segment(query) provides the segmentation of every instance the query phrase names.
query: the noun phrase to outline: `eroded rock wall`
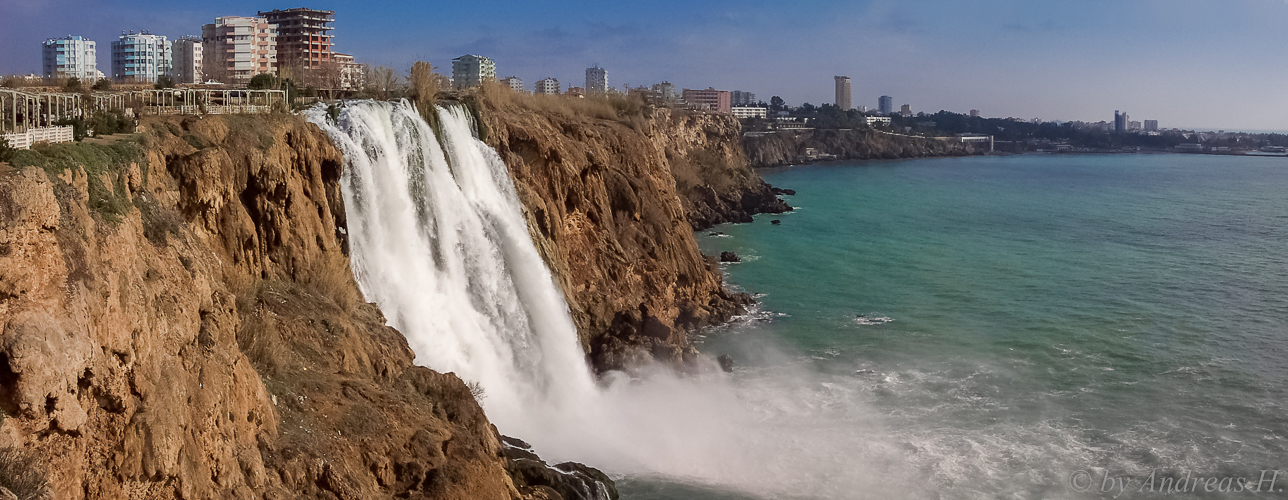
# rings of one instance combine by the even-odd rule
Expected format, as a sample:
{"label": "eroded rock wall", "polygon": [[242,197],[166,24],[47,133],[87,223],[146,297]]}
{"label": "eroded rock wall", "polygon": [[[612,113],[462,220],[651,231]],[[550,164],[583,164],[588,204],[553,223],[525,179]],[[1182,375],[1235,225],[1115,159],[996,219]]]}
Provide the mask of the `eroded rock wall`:
{"label": "eroded rock wall", "polygon": [[751,214],[789,209],[747,165],[738,142],[739,125],[732,117],[698,114],[674,115],[666,110],[647,110],[623,119],[562,108],[533,110],[540,105],[550,105],[538,98],[489,98],[486,92],[478,101],[484,139],[498,151],[512,174],[536,244],[559,281],[593,366],[599,370],[622,368],[651,357],[681,365],[696,359],[687,334],[690,329],[726,321],[750,303],[750,297],[724,289],[716,262],[699,251],[692,231],[719,223],[749,221]]}

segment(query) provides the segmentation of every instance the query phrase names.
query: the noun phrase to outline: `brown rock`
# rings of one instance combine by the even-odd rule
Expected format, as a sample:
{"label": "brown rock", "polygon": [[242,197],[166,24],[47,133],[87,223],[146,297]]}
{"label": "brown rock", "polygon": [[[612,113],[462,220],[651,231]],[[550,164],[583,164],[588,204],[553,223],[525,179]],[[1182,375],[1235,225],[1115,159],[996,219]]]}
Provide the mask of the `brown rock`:
{"label": "brown rock", "polygon": [[[519,497],[497,449],[495,432],[461,380],[416,366],[403,336],[387,326],[379,309],[363,302],[346,261],[339,183],[341,156],[321,131],[297,117],[278,115],[145,118],[141,155],[124,163],[102,166],[93,179],[77,166],[50,175],[35,167],[0,174],[0,408],[10,415],[0,427],[0,442],[19,444],[48,462],[54,498],[390,498],[396,495],[454,499]],[[108,198],[96,185],[112,191],[124,204],[113,209],[98,202]],[[369,456],[389,457],[369,467]]]}

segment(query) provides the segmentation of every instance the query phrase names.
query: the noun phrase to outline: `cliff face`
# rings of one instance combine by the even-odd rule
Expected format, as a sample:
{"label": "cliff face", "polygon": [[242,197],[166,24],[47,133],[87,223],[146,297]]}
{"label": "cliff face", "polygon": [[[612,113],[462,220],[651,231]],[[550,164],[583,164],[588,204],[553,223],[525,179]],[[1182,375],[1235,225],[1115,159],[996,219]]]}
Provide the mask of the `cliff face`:
{"label": "cliff face", "polygon": [[339,194],[340,154],[318,129],[295,116],[162,118],[144,123],[143,143],[58,145],[41,154],[22,153],[13,163],[33,165],[0,173],[0,447],[18,447],[48,462],[55,498],[386,498],[401,494],[419,498],[519,498],[498,436],[465,384],[454,376],[416,367],[403,335],[388,327],[376,306],[363,303],[344,256],[343,207]]}
{"label": "cliff face", "polygon": [[539,106],[565,106],[558,101],[485,92],[478,102],[485,140],[499,152],[512,174],[536,244],[559,281],[593,366],[600,370],[628,367],[648,355],[680,365],[692,360],[696,352],[689,345],[687,329],[726,321],[751,301],[748,296],[725,291],[715,262],[699,252],[692,231],[720,222],[746,220],[759,211],[782,211],[789,208],[769,192],[769,187],[747,167],[737,144],[738,124],[731,118],[707,115],[673,116],[663,110],[617,119],[612,112]]}
{"label": "cliff face", "polygon": [[891,159],[970,155],[975,153],[973,145],[935,139],[912,138],[881,133],[870,129],[855,129],[851,130],[817,130],[792,132],[786,131],[768,135],[742,138],[741,142],[750,165],[754,167],[768,167],[807,162],[806,148],[814,148],[818,153],[835,155],[837,159]]}

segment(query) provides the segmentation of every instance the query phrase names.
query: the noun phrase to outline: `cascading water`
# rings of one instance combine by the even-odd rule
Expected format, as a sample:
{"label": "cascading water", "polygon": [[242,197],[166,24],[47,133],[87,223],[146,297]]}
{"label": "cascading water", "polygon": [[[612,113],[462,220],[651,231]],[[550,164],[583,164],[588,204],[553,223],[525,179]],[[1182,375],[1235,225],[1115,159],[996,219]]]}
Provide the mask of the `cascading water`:
{"label": "cascading water", "polygon": [[496,153],[475,139],[466,109],[439,109],[442,141],[410,104],[363,102],[347,106],[336,124],[327,123],[324,111],[310,111],[310,119],[326,129],[344,152],[347,163],[342,181],[354,271],[365,296],[379,304],[394,327],[405,333],[420,363],[483,385],[490,417],[501,423],[533,417],[529,407],[574,404],[595,391],[563,299],[530,239],[508,172]]}
{"label": "cascading water", "polygon": [[[721,374],[682,379],[662,369],[644,381],[615,377],[598,386],[586,367],[565,301],[531,240],[507,169],[493,149],[476,138],[469,113],[463,107],[437,108],[440,137],[411,104],[364,101],[345,104],[335,120],[320,106],[307,112],[308,120],[325,129],[347,159],[342,179],[354,272],[365,296],[379,305],[394,326],[406,335],[420,364],[482,384],[486,413],[502,432],[524,438],[550,460],[580,460],[613,473],[715,484],[761,494],[849,498],[855,490],[887,490],[893,468],[890,450],[856,427],[855,404],[821,416],[814,401],[819,385],[801,373],[775,373],[776,383],[740,385]],[[877,466],[885,471],[879,479],[868,472]]]}

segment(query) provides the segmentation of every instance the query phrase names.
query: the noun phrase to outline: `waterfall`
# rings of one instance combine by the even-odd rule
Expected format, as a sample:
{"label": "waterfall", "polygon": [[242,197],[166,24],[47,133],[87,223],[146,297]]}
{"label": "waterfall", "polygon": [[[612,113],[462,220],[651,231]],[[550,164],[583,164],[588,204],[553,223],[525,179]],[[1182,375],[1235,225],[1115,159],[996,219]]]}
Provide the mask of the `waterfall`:
{"label": "waterfall", "polygon": [[326,130],[345,155],[346,164],[341,181],[348,218],[352,265],[363,294],[382,308],[392,326],[404,333],[416,355],[416,362],[481,385],[485,391],[484,403],[491,418],[501,424],[533,416],[525,408],[569,405],[592,395],[596,391],[564,300],[532,242],[509,173],[497,154],[474,136],[472,119],[464,107],[438,108],[441,138],[409,103],[365,102],[349,103],[333,124],[321,108],[309,111],[308,118]]}
{"label": "waterfall", "polygon": [[616,474],[715,484],[762,494],[849,498],[854,490],[882,490],[867,473],[873,453],[888,472],[884,448],[867,446],[868,436],[853,426],[854,414],[820,415],[817,386],[807,375],[774,373],[766,380],[741,385],[719,373],[683,378],[668,370],[658,370],[645,380],[631,380],[620,374],[597,383],[589,372],[564,298],[532,242],[509,173],[497,153],[477,138],[470,114],[461,106],[434,109],[441,127],[437,134],[410,103],[359,101],[346,104],[335,119],[321,105],[306,112],[307,119],[325,130],[344,154],[346,163],[341,180],[354,273],[365,297],[381,306],[390,324],[406,336],[419,364],[481,384],[487,416],[503,433],[520,437],[553,462],[576,459]]}

